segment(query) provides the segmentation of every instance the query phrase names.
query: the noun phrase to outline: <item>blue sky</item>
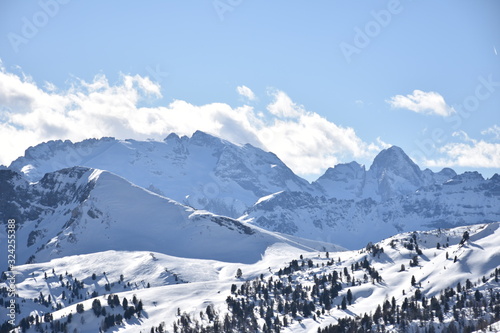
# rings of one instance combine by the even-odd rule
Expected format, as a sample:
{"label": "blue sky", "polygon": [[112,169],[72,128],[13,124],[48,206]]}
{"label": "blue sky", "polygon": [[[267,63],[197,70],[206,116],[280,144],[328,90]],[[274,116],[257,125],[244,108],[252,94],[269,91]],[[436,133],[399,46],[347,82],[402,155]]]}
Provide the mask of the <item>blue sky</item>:
{"label": "blue sky", "polygon": [[0,1],[0,138],[3,143],[0,162],[7,165],[29,146],[51,139],[69,139],[76,141],[89,137],[114,136],[120,138],[161,139],[173,131],[186,136],[199,129],[239,143],[248,142],[274,152],[296,172],[310,179],[316,179],[328,166],[353,160],[369,165],[377,151],[391,145],[400,146],[423,168],[438,170],[448,165],[458,171],[477,170],[487,177],[500,170],[500,57],[500,3],[496,1],[302,1],[194,0],[174,1],[96,1],[40,0],[36,1]]}

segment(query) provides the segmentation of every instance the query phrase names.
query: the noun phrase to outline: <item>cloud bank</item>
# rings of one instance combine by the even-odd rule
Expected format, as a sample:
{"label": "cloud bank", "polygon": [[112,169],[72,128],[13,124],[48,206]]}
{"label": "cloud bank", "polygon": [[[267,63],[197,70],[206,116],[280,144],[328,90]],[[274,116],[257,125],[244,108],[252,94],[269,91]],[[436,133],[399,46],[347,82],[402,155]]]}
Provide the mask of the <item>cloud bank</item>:
{"label": "cloud bank", "polygon": [[[0,153],[0,163],[6,165],[19,156],[23,155],[26,148],[47,140],[68,139],[73,141],[111,136],[121,139],[131,138],[141,140],[148,139],[161,140],[171,132],[190,136],[198,129],[236,143],[249,143],[275,153],[295,172],[302,175],[318,175],[326,169],[346,159],[373,158],[386,144],[379,140],[375,143],[367,143],[360,139],[352,128],[339,126],[316,113],[306,111],[303,106],[297,105],[284,91],[274,90],[270,92],[271,101],[264,111],[256,111],[253,106],[244,105],[235,108],[225,103],[214,103],[203,105],[194,105],[186,101],[176,100],[165,106],[146,106],[161,98],[161,87],[147,77],[136,75],[122,75],[118,84],[110,84],[105,75],[98,75],[90,82],[77,79],[68,88],[60,89],[47,81],[41,86],[23,74],[12,74],[1,68],[0,73],[0,139],[3,147]],[[255,95],[249,87],[239,86],[237,92],[249,100],[255,100]]]}

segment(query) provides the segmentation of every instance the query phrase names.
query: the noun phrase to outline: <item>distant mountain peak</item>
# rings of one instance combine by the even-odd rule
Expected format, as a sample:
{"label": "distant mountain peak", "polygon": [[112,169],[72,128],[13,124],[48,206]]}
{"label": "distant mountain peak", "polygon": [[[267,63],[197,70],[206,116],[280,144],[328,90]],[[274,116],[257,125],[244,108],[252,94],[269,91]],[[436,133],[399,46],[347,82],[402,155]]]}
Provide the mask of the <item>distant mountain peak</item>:
{"label": "distant mountain peak", "polygon": [[179,141],[181,138],[175,133],[174,132],[170,133],[163,141],[165,142],[174,141]]}
{"label": "distant mountain peak", "polygon": [[334,180],[341,180],[345,181],[349,178],[358,178],[357,175],[365,172],[365,167],[356,162],[352,161],[353,162],[337,164],[332,168],[328,168],[324,174],[317,180],[324,178]]}
{"label": "distant mountain peak", "polygon": [[396,146],[393,146],[389,148],[382,150],[375,158],[369,170],[375,170],[392,169],[390,170],[404,169],[410,167],[414,172],[419,173],[421,172],[420,168],[417,166],[401,148]]}
{"label": "distant mountain peak", "polygon": [[453,178],[454,181],[482,181],[485,179],[484,178],[479,172],[475,171],[468,171],[454,177]]}
{"label": "distant mountain peak", "polygon": [[194,132],[189,141],[192,145],[193,144],[200,146],[215,146],[223,144],[225,142],[224,140],[220,138],[199,130],[198,130]]}

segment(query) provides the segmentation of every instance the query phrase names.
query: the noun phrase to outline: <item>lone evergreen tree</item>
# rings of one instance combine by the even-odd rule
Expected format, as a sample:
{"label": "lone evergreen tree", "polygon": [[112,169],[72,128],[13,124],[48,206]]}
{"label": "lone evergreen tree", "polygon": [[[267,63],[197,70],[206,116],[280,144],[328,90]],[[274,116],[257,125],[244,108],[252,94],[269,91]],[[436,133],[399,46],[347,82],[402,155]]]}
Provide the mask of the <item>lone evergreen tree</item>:
{"label": "lone evergreen tree", "polygon": [[347,304],[345,295],[342,300],[341,305],[342,310],[346,310],[347,308]]}
{"label": "lone evergreen tree", "polygon": [[128,302],[126,298],[124,296],[122,303],[123,309],[126,310],[127,310],[128,306]]}
{"label": "lone evergreen tree", "polygon": [[350,306],[352,304],[353,296],[351,290],[352,289],[348,289],[347,294],[347,300]]}

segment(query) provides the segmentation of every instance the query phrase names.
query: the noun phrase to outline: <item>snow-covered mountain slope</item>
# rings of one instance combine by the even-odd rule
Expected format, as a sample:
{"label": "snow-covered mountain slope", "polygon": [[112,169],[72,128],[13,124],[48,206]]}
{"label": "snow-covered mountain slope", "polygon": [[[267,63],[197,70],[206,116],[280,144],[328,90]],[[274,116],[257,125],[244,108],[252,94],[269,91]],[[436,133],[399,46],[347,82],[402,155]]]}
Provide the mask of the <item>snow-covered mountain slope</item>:
{"label": "snow-covered mountain slope", "polygon": [[[148,332],[151,326],[157,326],[162,322],[169,323],[175,319],[179,308],[185,311],[205,312],[207,305],[212,304],[219,313],[223,308],[223,304],[230,291],[231,285],[262,274],[270,274],[269,267],[278,267],[291,258],[307,252],[285,243],[277,243],[269,247],[257,263],[247,264],[175,257],[156,252],[128,251],[109,251],[54,259],[48,262],[16,266],[17,281],[16,286],[21,313],[17,315],[19,322],[23,316],[35,313],[43,317],[44,313],[53,313],[54,320],[66,317],[71,311],[75,317],[74,326],[80,332],[97,332],[104,316],[98,318],[91,312],[93,299],[99,299],[104,307],[109,295],[119,295],[120,305],[124,297],[132,301],[134,295],[144,303],[145,310],[141,319],[126,323],[125,327],[127,332]],[[81,301],[86,311],[82,315],[85,319],[83,324],[77,314],[76,305]],[[50,297],[48,304],[41,304],[40,295],[44,296],[45,302]],[[242,278],[235,278],[238,269],[242,269]],[[123,310],[121,305],[114,311],[123,315]],[[0,314],[5,317],[6,308],[0,307]],[[73,286],[76,281],[80,283],[75,292]],[[108,313],[112,312],[110,307],[107,307]]]}
{"label": "snow-covered mountain slope", "polygon": [[[269,329],[287,332],[317,332],[331,325],[346,325],[345,317],[374,332],[384,327],[385,332],[428,330],[446,333],[452,325],[457,332],[472,331],[480,327],[497,327],[495,311],[500,307],[500,223],[400,234],[355,251],[321,253],[304,251],[281,242],[269,247],[257,263],[243,264],[171,257],[160,253],[108,251],[94,254],[75,256],[16,267],[17,281],[17,303],[16,324],[29,322],[29,315],[34,316],[27,333],[56,331],[56,327],[69,332],[96,332],[105,327],[108,331],[145,332],[156,331],[161,326],[163,331],[188,330],[193,333],[219,324],[219,331],[236,332],[265,332]],[[5,318],[8,309],[0,307],[0,315]],[[234,277],[239,268],[243,271],[240,278]],[[113,320],[111,327],[106,324],[111,316]],[[340,326],[336,331],[348,331]],[[123,306],[124,297],[128,304]]]}
{"label": "snow-covered mountain slope", "polygon": [[476,172],[469,172],[454,177],[443,184],[427,186],[405,196],[397,196],[380,203],[370,198],[362,200],[347,200],[329,199],[322,196],[316,196],[303,192],[281,192],[259,201],[242,219],[267,229],[295,235],[302,237],[327,241],[333,241],[348,248],[355,248],[365,245],[368,241],[379,240],[399,232],[421,229],[430,229],[497,221],[500,221],[500,176],[496,175],[486,180]]}
{"label": "snow-covered mountain slope", "polygon": [[[330,246],[305,240],[303,246],[298,239],[275,234],[235,220],[203,211],[198,211],[139,187],[110,172],[83,167],[74,167],[46,174],[39,182],[29,183],[19,174],[10,170],[0,170],[0,181],[2,209],[0,213],[2,220],[15,219],[18,226],[16,237],[18,263],[41,262],[60,257],[111,250],[153,251],[181,257],[243,262],[256,262],[270,245],[280,242],[288,243],[303,249],[318,246]],[[7,230],[3,229],[0,233],[1,242],[6,254]],[[1,267],[6,268],[7,255],[0,258]]]}
{"label": "snow-covered mountain slope", "polygon": [[75,143],[68,141],[50,141],[27,149],[24,156],[12,162],[9,169],[23,173],[30,181],[38,181],[46,173],[74,166],[83,166],[110,171],[142,187],[198,209],[205,209],[218,214],[235,217],[240,216],[246,208],[254,204],[258,198],[282,190],[313,191],[308,182],[297,176],[275,155],[249,145],[239,146],[197,130],[191,138],[170,134],[163,142],[151,141],[119,140],[112,138],[93,139]]}
{"label": "snow-covered mountain slope", "polygon": [[391,198],[411,193],[422,187],[437,184],[441,184],[457,175],[452,169],[446,168],[439,172],[435,173],[428,169],[421,171],[419,167],[407,156],[401,148],[394,146],[393,147],[383,150],[376,156],[369,170],[365,170],[365,167],[355,162],[344,164],[338,164],[333,168],[329,168],[313,185],[316,187],[328,198],[360,200],[368,198],[377,201],[385,201]]}

